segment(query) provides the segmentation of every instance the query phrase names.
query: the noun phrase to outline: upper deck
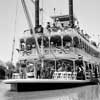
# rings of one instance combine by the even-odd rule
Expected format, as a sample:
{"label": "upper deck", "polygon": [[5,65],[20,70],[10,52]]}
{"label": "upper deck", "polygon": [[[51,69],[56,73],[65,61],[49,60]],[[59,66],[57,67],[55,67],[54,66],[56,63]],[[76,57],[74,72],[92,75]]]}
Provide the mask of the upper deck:
{"label": "upper deck", "polygon": [[[44,29],[42,34],[41,31],[41,27],[38,28],[35,35],[36,38],[40,49],[39,51],[40,51],[42,55],[46,56],[46,58],[52,59],[56,58],[56,57],[60,59],[61,58],[68,57],[68,54],[70,55],[69,57],[71,58],[75,57],[76,60],[80,54],[82,56],[86,59],[87,58],[91,59],[91,57],[98,58],[100,58],[100,52],[97,47],[95,44],[95,46],[90,42],[85,34],[81,31],[79,29],[76,24],[74,28],[70,28],[69,21],[69,16],[65,15],[63,16],[53,16],[51,17],[54,21],[53,25],[49,24],[51,23],[47,23],[47,25]],[[24,34],[28,34],[26,33],[28,32],[29,36],[24,37],[20,39],[20,57],[21,57],[26,59],[28,56],[28,60],[30,58],[34,58],[38,59],[39,57],[37,53],[35,42],[35,40],[33,36],[29,34],[31,32],[26,30]],[[76,21],[75,17],[74,20],[75,21]]]}
{"label": "upper deck", "polygon": [[[69,15],[59,15],[57,16],[52,16],[50,17],[54,20],[53,21],[56,25],[56,26],[69,27],[70,27],[70,19]],[[76,19],[74,16],[74,21],[75,23]]]}

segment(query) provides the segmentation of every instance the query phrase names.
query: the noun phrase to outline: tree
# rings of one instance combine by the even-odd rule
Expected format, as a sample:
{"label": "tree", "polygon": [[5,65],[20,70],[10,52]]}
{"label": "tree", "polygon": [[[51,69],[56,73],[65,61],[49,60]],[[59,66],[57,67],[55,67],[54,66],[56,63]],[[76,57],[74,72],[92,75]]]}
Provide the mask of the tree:
{"label": "tree", "polygon": [[6,63],[6,64],[8,68],[7,70],[8,70],[7,74],[8,78],[12,78],[12,75],[15,70],[15,68],[14,64],[9,61],[7,62]]}
{"label": "tree", "polygon": [[6,74],[7,70],[6,64],[2,61],[0,59],[0,79],[5,79]]}

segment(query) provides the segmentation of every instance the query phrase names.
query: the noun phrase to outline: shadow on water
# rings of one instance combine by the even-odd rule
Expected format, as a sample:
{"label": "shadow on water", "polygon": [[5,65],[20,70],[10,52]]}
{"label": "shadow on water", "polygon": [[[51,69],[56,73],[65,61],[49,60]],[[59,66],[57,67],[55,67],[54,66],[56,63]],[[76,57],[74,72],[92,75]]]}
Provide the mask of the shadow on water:
{"label": "shadow on water", "polygon": [[74,88],[65,89],[57,90],[42,91],[28,92],[15,92],[9,91],[9,88],[7,87],[10,87],[3,84],[1,84],[0,84],[1,85],[2,85],[3,85],[2,88],[1,87],[0,85],[0,89],[0,90],[3,89],[3,90],[0,94],[0,98],[1,98],[0,100],[100,100],[100,86],[98,85],[93,85],[80,87]]}

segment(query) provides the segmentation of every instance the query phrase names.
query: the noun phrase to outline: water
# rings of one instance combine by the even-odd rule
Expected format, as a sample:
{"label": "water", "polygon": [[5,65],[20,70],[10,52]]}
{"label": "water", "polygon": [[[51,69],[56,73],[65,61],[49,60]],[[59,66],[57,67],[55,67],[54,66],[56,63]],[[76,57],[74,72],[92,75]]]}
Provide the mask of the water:
{"label": "water", "polygon": [[1,83],[0,84],[0,100],[100,100],[100,86],[98,85],[92,85],[86,86],[75,88],[66,89],[58,90],[43,91],[27,92],[11,92],[10,89],[10,85],[5,84]]}

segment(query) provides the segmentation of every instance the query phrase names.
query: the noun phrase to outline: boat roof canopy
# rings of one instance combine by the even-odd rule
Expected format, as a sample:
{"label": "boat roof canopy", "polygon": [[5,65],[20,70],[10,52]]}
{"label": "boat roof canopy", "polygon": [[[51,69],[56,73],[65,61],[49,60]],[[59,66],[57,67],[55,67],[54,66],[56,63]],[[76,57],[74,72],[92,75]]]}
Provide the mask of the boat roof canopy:
{"label": "boat roof canopy", "polygon": [[[55,21],[69,21],[70,20],[69,15],[57,15],[55,16],[51,16],[51,18]],[[75,16],[74,18],[74,22],[76,20]]]}

